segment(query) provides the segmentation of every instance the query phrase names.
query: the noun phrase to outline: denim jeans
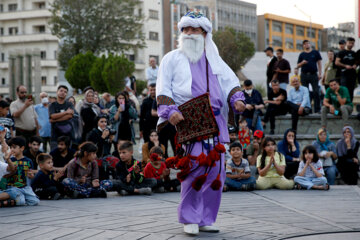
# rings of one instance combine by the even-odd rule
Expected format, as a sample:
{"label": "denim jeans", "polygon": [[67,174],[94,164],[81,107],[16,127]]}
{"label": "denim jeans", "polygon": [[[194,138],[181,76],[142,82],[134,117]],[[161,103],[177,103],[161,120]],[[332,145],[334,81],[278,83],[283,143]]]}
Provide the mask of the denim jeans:
{"label": "denim jeans", "polygon": [[255,127],[255,129],[252,128],[252,123],[253,119],[251,118],[246,118],[246,121],[249,128],[250,129],[254,132],[255,130],[259,130],[263,131],[263,126],[262,126],[260,117],[258,117],[257,120]]}
{"label": "denim jeans", "polygon": [[19,188],[15,187],[11,187],[5,190],[4,192],[8,193],[10,197],[10,199],[15,200],[17,206],[22,206],[26,205],[33,206],[37,205],[40,201],[30,186],[25,186],[27,187]]}
{"label": "denim jeans", "polygon": [[255,188],[256,181],[255,177],[251,177],[247,179],[241,179],[237,180],[226,177],[225,183],[229,188],[231,190],[242,190],[242,188],[245,184],[246,185],[248,186],[246,188],[250,190],[254,190]]}
{"label": "denim jeans", "polygon": [[333,166],[324,167],[324,169],[325,175],[329,184],[330,185],[334,185],[335,183],[336,176],[338,172],[337,167],[336,169],[336,165],[331,165]]}
{"label": "denim jeans", "polygon": [[285,90],[286,92],[287,90],[287,85],[289,84],[285,83],[280,83],[279,86],[280,84],[280,88]]}
{"label": "denim jeans", "polygon": [[297,176],[294,178],[294,182],[301,185],[303,187],[307,188],[308,190],[312,188],[312,186],[316,185],[317,186],[325,185],[327,183],[327,179],[324,177],[307,177]]}

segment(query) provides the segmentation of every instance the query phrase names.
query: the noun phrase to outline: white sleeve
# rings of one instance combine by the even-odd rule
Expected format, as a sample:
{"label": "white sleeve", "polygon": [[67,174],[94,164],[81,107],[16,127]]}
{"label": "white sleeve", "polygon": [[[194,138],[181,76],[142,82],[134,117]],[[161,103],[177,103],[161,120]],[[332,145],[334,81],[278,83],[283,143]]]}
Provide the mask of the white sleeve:
{"label": "white sleeve", "polygon": [[8,164],[0,161],[0,178],[6,174],[8,174],[7,170]]}
{"label": "white sleeve", "polygon": [[167,54],[163,58],[159,67],[157,80],[156,85],[156,97],[164,95],[173,99],[172,88],[172,81],[173,75],[172,71],[173,67],[171,65],[171,54]]}

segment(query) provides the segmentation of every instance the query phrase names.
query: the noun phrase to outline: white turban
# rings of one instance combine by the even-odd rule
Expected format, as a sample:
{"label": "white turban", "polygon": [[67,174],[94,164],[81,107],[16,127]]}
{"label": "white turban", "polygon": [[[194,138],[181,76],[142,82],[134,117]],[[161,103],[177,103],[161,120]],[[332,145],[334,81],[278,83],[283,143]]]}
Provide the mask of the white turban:
{"label": "white turban", "polygon": [[205,40],[205,46],[206,56],[211,66],[213,74],[220,74],[223,69],[223,68],[222,64],[218,64],[223,62],[220,56],[217,48],[213,40],[212,39],[212,25],[208,18],[207,18],[202,14],[198,12],[188,12],[187,14],[182,17],[178,24],[178,28],[180,32],[181,31],[186,27],[195,27],[193,28],[201,27],[205,32],[206,30],[207,34]]}

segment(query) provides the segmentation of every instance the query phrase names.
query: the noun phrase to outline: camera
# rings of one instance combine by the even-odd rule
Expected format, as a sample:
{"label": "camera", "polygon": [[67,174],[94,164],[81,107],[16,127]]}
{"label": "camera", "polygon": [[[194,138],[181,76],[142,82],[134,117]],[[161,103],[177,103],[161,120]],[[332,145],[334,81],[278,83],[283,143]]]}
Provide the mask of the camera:
{"label": "camera", "polygon": [[106,128],[109,130],[109,135],[115,135],[116,134],[116,130],[110,128]]}

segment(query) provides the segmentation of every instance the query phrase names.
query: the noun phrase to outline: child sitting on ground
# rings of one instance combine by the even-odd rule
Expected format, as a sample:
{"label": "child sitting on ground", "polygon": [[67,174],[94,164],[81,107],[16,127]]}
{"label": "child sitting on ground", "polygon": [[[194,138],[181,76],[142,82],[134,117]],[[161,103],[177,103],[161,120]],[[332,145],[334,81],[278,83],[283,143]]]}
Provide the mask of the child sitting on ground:
{"label": "child sitting on ground", "polygon": [[118,151],[119,149],[120,162],[116,166],[117,180],[113,180],[114,185],[117,189],[118,193],[123,196],[130,194],[143,194],[150,195],[152,192],[151,188],[155,186],[157,182],[156,179],[148,178],[144,177],[141,171],[141,163],[133,158],[133,145],[129,140],[119,146]]}
{"label": "child sitting on ground", "polygon": [[34,178],[34,172],[33,167],[32,160],[26,157],[24,157],[23,152],[25,148],[26,144],[26,140],[22,137],[15,137],[10,139],[8,143],[10,147],[12,156],[11,159],[16,167],[16,171],[7,178],[7,188],[6,192],[10,195],[10,198],[16,201],[16,205],[28,205],[33,206],[38,204],[39,200],[33,191],[29,183],[30,179]]}
{"label": "child sitting on ground", "polygon": [[180,191],[180,183],[178,179],[175,179],[171,180],[170,177],[170,169],[167,168],[164,161],[163,156],[164,153],[162,148],[158,146],[157,146],[150,148],[150,162],[148,162],[144,170],[144,174],[145,178],[149,178],[156,179],[158,184],[154,187],[155,191],[161,193],[167,191]]}
{"label": "child sitting on ground", "polygon": [[242,146],[243,150],[246,150],[247,146],[251,143],[251,138],[252,132],[249,128],[247,124],[247,122],[245,118],[240,118],[239,123],[239,130],[238,134],[239,140]]}
{"label": "child sitting on ground", "polygon": [[62,182],[68,194],[69,194],[74,198],[80,198],[101,197],[106,198],[107,194],[106,190],[110,190],[112,187],[112,182],[108,180],[99,181],[99,175],[98,166],[96,162],[97,154],[97,149],[96,145],[91,142],[83,142],[79,147],[79,151],[75,154],[75,158],[68,164],[67,171],[67,177]]}
{"label": "child sitting on ground", "polygon": [[8,117],[7,116],[9,112],[9,108],[10,104],[6,101],[2,100],[0,102],[0,123],[5,129],[6,130],[5,139],[6,140],[8,141],[11,137],[14,137],[14,130],[13,132],[14,126],[14,120]]}
{"label": "child sitting on ground", "polygon": [[228,190],[235,190],[250,191],[255,189],[255,185],[256,181],[255,177],[251,176],[251,172],[250,170],[248,161],[246,159],[242,158],[243,154],[242,145],[238,142],[233,142],[230,146],[230,153],[232,157],[226,164],[226,179],[224,187],[224,191]]}
{"label": "child sitting on ground", "polygon": [[298,174],[294,180],[297,189],[301,189],[303,188],[308,189],[329,190],[329,185],[327,181],[326,177],[324,177],[324,172],[323,168],[322,163],[319,158],[316,148],[312,145],[308,145],[303,149],[302,154],[302,160],[299,165]]}
{"label": "child sitting on ground", "polygon": [[[15,166],[11,160],[10,157],[10,151],[8,151],[8,146],[5,141],[6,129],[3,129],[0,133],[1,149],[1,153],[0,158],[4,158],[0,160],[0,179],[4,176],[9,174],[15,171],[16,170]],[[0,208],[3,207],[14,206],[15,204],[15,200],[11,199],[10,198],[9,194],[5,191],[0,190]]]}
{"label": "child sitting on ground", "polygon": [[36,195],[41,199],[50,200],[48,199],[57,200],[66,194],[64,194],[64,187],[59,180],[65,174],[61,171],[54,171],[52,158],[50,154],[42,153],[38,155],[36,160],[40,168],[40,169],[34,178],[32,182],[31,186]]}

